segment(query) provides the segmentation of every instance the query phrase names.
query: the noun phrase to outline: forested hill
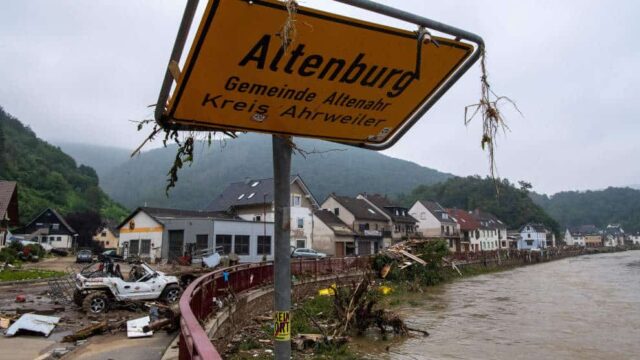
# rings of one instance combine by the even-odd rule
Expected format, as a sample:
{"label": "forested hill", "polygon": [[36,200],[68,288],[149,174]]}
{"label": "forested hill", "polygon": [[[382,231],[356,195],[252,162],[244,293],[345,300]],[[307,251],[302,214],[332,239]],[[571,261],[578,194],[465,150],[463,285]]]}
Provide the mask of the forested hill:
{"label": "forested hill", "polygon": [[452,178],[444,182],[432,185],[421,185],[408,194],[400,197],[400,201],[407,206],[411,206],[416,200],[433,200],[439,202],[443,207],[471,210],[478,208],[490,212],[506,223],[509,229],[516,229],[528,222],[543,223],[559,235],[561,229],[558,223],[538,205],[532,201],[527,190],[518,188],[505,179],[498,182],[498,195],[496,191],[496,184],[491,178],[473,177],[460,177]]}
{"label": "forested hill", "polygon": [[83,165],[77,166],[75,160],[57,148],[38,138],[30,128],[25,126],[17,119],[8,114],[0,106],[0,179],[18,181],[20,219],[22,223],[28,222],[33,217],[46,208],[51,207],[65,215],[74,212],[96,211],[101,213],[104,218],[117,220],[127,215],[125,209],[115,203],[100,189],[97,175],[93,168]]}
{"label": "forested hill", "polygon": [[561,224],[565,227],[587,224],[593,224],[602,229],[609,224],[621,224],[626,233],[640,231],[640,190],[628,188],[617,188],[611,187],[604,190],[590,191],[573,191],[557,193],[551,196],[535,194],[531,194],[532,199],[543,208]]}
{"label": "forested hill", "polygon": [[[176,155],[176,147],[172,146],[147,151],[108,171],[101,179],[102,188],[115,200],[130,208],[144,205],[196,209],[203,208],[231,182],[242,181],[246,178],[272,178],[272,145],[270,136],[255,134],[242,134],[239,138],[225,141],[214,141],[210,146],[204,142],[197,142],[192,166],[185,165],[180,172],[177,186],[165,196],[166,175]],[[431,184],[445,180],[453,175],[439,172],[408,161],[392,158],[376,152],[324,141],[296,138],[295,142],[298,147],[312,153],[304,156],[294,152],[291,174],[300,174],[319,202],[332,192],[348,195],[355,195],[360,192],[373,192],[391,195],[405,193],[421,184]],[[86,160],[91,167],[95,161]]]}

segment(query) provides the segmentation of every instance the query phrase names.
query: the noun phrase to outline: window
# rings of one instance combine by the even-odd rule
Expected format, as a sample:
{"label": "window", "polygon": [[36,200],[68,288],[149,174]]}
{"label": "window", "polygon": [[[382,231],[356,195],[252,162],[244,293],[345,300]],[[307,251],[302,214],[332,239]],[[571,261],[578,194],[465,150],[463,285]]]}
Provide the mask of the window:
{"label": "window", "polygon": [[151,247],[150,244],[151,239],[144,239],[140,240],[140,255],[145,256],[149,256]]}
{"label": "window", "polygon": [[300,229],[304,228],[304,219],[302,218],[297,218],[297,227]]}
{"label": "window", "polygon": [[250,199],[255,196],[255,192],[253,192],[246,198]]}
{"label": "window", "polygon": [[292,198],[292,206],[301,206],[301,196],[299,195],[293,195]]}
{"label": "window", "polygon": [[258,181],[256,181],[252,183],[251,186],[252,187],[257,187],[255,186],[259,185],[260,182]]}
{"label": "window", "polygon": [[106,243],[106,246],[109,246],[110,244],[110,243],[108,240]]}
{"label": "window", "polygon": [[104,231],[101,233],[101,237],[106,237],[107,236],[106,231]]}
{"label": "window", "polygon": [[56,241],[60,241],[58,242],[62,241],[62,237],[60,236],[59,235],[56,239]]}
{"label": "window", "polygon": [[533,244],[533,240],[526,240],[526,244],[529,246],[532,246]]}
{"label": "window", "polygon": [[208,247],[208,235],[206,234],[200,234],[196,235],[196,250],[200,250],[207,249]]}
{"label": "window", "polygon": [[59,224],[57,223],[55,223],[51,225],[52,229],[53,230],[59,230]]}
{"label": "window", "polygon": [[216,235],[216,247],[222,247],[223,254],[227,254],[231,253],[232,247],[232,236],[230,235]]}
{"label": "window", "polygon": [[258,236],[257,239],[257,254],[260,255],[270,255],[271,253],[271,236]]}
{"label": "window", "polygon": [[531,234],[527,234],[529,239],[530,237],[531,239]]}
{"label": "window", "polygon": [[334,208],[334,214],[337,216],[339,216],[339,208]]}
{"label": "window", "polygon": [[139,251],[139,240],[130,240],[129,245],[129,255],[138,255]]}
{"label": "window", "polygon": [[250,236],[248,235],[235,235],[235,237],[234,252],[238,255],[249,255],[250,243]]}
{"label": "window", "polygon": [[261,217],[260,215],[256,215],[254,218],[254,221],[259,222],[261,221]]}
{"label": "window", "polygon": [[425,212],[421,212],[420,215],[420,219],[422,220],[426,220],[426,214]]}
{"label": "window", "polygon": [[372,209],[369,208],[367,209],[369,213],[374,214],[375,214],[375,211]]}
{"label": "window", "polygon": [[237,199],[240,200],[244,198],[245,194],[244,193],[240,195],[239,195]]}
{"label": "window", "polygon": [[55,240],[55,237],[54,236],[50,236],[49,238],[49,242],[51,242]]}
{"label": "window", "polygon": [[299,248],[305,248],[306,244],[306,240],[304,239],[300,239],[296,240],[296,247]]}

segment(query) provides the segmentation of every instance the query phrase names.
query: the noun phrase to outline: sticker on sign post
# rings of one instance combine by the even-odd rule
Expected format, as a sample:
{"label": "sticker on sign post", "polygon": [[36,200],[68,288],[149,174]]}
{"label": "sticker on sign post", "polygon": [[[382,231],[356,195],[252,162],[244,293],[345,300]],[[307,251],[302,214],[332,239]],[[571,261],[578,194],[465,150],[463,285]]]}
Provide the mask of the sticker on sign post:
{"label": "sticker on sign post", "polygon": [[290,311],[277,311],[274,315],[274,336],[276,341],[290,341]]}
{"label": "sticker on sign post", "polygon": [[365,145],[377,145],[397,140],[403,126],[412,124],[429,99],[439,97],[438,93],[474,52],[473,44],[455,39],[433,36],[422,37],[413,32],[301,7],[297,8],[295,36],[287,47],[283,47],[280,32],[288,17],[287,9],[282,2],[271,0],[240,1],[236,0],[210,0],[204,14],[183,69],[160,121],[165,127],[260,132],[309,137]]}

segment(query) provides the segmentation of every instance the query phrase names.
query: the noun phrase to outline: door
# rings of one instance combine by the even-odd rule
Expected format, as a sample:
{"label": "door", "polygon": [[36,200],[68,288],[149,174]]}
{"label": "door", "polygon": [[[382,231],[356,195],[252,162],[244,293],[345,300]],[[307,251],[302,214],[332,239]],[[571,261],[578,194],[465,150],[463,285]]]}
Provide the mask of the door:
{"label": "door", "polygon": [[344,242],[336,242],[335,245],[335,256],[339,258],[345,257],[345,246]]}
{"label": "door", "polygon": [[132,238],[129,243],[129,251],[128,256],[137,256],[139,253],[139,240],[137,239],[133,240]]}
{"label": "door", "polygon": [[183,255],[184,237],[184,230],[169,230],[169,249],[168,260],[174,260]]}
{"label": "door", "polygon": [[371,245],[369,241],[360,240],[359,242],[358,240],[358,254],[359,256],[363,256],[370,255],[371,253]]}

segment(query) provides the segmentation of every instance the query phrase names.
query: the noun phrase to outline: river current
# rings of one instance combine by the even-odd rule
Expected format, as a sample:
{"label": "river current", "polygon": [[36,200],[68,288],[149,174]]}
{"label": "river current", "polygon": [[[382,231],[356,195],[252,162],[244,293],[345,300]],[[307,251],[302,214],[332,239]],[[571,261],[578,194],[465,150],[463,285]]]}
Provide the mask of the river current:
{"label": "river current", "polygon": [[365,358],[376,359],[634,359],[640,359],[640,250],[617,253],[584,256],[517,268],[513,270],[467,278],[444,285],[427,289],[424,294],[410,294],[397,309],[410,326],[430,331],[430,337],[395,338],[387,341],[356,340],[354,346]]}

